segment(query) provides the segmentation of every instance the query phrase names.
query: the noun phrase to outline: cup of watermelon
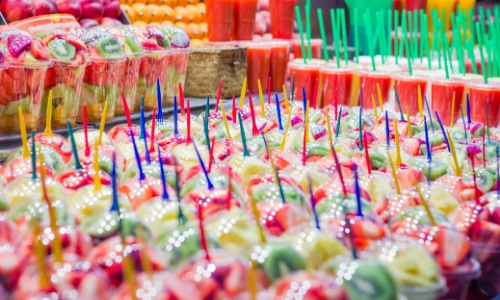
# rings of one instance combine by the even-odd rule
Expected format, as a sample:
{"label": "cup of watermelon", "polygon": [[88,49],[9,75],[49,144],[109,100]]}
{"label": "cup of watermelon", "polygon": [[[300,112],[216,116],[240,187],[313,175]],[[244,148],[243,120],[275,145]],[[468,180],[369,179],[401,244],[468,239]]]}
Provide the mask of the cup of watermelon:
{"label": "cup of watermelon", "polygon": [[40,122],[44,124],[49,94],[52,90],[52,114],[51,123],[53,128],[67,128],[66,120],[70,120],[71,124],[75,125],[78,113],[80,95],[86,67],[89,61],[87,48],[82,40],[73,35],[65,33],[47,33],[42,38],[42,43],[46,46],[53,63],[52,67],[48,68],[45,78],[44,85],[44,90],[42,98],[42,105],[40,113]]}
{"label": "cup of watermelon", "polygon": [[[91,63],[86,67],[83,82],[80,101],[80,111],[84,103],[86,104],[87,112],[87,117],[89,122],[100,122],[105,103],[107,102],[106,122],[114,119],[115,108],[120,81],[123,77],[126,62],[126,58],[121,45],[112,33],[102,30],[89,30],[80,38],[87,46]],[[80,120],[83,115],[79,115]]]}
{"label": "cup of watermelon", "polygon": [[186,76],[188,59],[193,50],[190,46],[190,40],[187,34],[181,29],[168,26],[160,26],[159,29],[166,34],[170,41],[173,54],[170,56],[167,64],[165,85],[164,90],[165,101],[163,101],[163,106],[172,106],[174,96],[179,94],[179,84],[184,86]]}
{"label": "cup of watermelon", "polygon": [[123,104],[121,100],[120,102],[122,92],[125,96],[130,113],[134,112],[136,104],[136,94],[139,75],[139,71],[141,60],[144,55],[144,51],[141,43],[134,34],[134,27],[130,25],[124,25],[111,29],[113,34],[122,46],[126,58],[126,62],[124,66],[123,76],[119,83],[118,96],[117,94],[118,100],[115,107],[115,115],[125,115]]}
{"label": "cup of watermelon", "polygon": [[[141,59],[139,70],[139,77],[137,87],[135,106],[135,110],[139,112],[142,95],[144,98],[144,107],[145,111],[152,111],[153,107],[157,106],[158,100],[156,79],[159,79],[161,88],[165,85],[166,73],[167,65],[169,58],[172,54],[170,44],[170,42],[165,34],[156,27],[147,27],[145,28],[135,28],[134,33],[141,43],[142,47],[144,50],[145,54]],[[160,91],[163,93],[162,88]]]}
{"label": "cup of watermelon", "polygon": [[37,130],[39,120],[45,74],[47,69],[51,64],[48,51],[41,41],[25,31],[9,28],[0,33],[0,113],[0,131],[16,133],[19,132],[19,127],[18,107],[21,107],[24,118],[25,126],[28,131]]}

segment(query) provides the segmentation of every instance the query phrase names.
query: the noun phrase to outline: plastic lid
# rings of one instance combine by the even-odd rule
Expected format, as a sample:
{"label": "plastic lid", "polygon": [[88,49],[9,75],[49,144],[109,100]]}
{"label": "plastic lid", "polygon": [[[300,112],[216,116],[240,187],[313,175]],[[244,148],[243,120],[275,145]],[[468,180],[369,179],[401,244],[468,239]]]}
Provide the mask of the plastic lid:
{"label": "plastic lid", "polygon": [[[307,65],[323,65],[327,63],[325,60],[319,59],[313,59],[311,60],[307,60]],[[293,60],[292,63],[297,63],[304,64],[303,59],[304,58],[297,58]]]}
{"label": "plastic lid", "polygon": [[471,88],[483,89],[488,90],[500,90],[500,82],[488,82],[488,84],[485,84],[484,81],[471,81],[473,82],[468,82],[468,86]]}
{"label": "plastic lid", "polygon": [[341,68],[338,68],[336,64],[329,63],[322,66],[321,65],[320,72],[325,73],[331,74],[342,73],[353,73],[354,71],[354,69],[349,67],[341,66]]}
{"label": "plastic lid", "polygon": [[269,42],[272,46],[273,47],[280,47],[285,46],[289,47],[291,46],[291,42],[287,40],[279,39],[271,39],[273,40],[269,40]]}
{"label": "plastic lid", "polygon": [[134,33],[134,27],[130,25],[124,25],[120,26],[110,29],[110,30],[117,39],[121,45],[124,52],[128,59],[132,59],[136,57],[141,57],[145,54],[141,43]]}
{"label": "plastic lid", "polygon": [[[323,43],[322,39],[311,39],[311,45],[322,45]],[[297,44],[301,44],[301,40],[299,37],[298,39],[294,39],[292,40],[292,44],[296,45]],[[306,48],[308,46],[308,42],[306,37],[304,35],[304,44]]]}
{"label": "plastic lid", "polygon": [[106,60],[110,61],[119,60],[124,60],[125,56],[122,47],[116,38],[110,32],[106,32],[101,30],[88,30],[81,38],[83,42],[84,42],[88,49],[90,58],[93,60]]}
{"label": "plastic lid", "polygon": [[165,34],[157,27],[152,27],[140,28],[132,26],[134,34],[139,40],[142,44],[142,48],[143,48],[145,52],[154,51],[166,51],[171,49],[171,45],[169,40]]}
{"label": "plastic lid", "polygon": [[302,63],[304,62],[299,62],[293,61],[288,64],[289,69],[296,69],[311,70],[315,70],[313,69],[319,70],[322,65],[323,64],[309,62],[306,64]]}
{"label": "plastic lid", "polygon": [[14,29],[8,29],[0,33],[0,51],[2,52],[3,64],[16,65],[33,68],[37,68],[48,67],[51,63],[49,52],[42,42],[25,31]]}
{"label": "plastic lid", "polygon": [[79,38],[71,34],[63,33],[59,33],[55,34],[54,33],[50,34],[44,34],[42,39],[42,43],[46,46],[49,53],[51,59],[55,62],[59,64],[61,63],[74,65],[76,64],[80,65],[87,64],[89,60],[88,50],[84,42]]}

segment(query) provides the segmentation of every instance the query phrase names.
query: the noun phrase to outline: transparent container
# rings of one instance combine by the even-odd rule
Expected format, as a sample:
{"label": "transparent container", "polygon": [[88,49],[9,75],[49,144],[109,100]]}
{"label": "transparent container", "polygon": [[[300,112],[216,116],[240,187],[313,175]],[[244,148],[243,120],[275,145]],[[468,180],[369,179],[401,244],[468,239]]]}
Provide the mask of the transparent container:
{"label": "transparent container", "polygon": [[481,274],[481,266],[476,260],[472,259],[471,262],[471,266],[470,270],[462,270],[458,269],[452,271],[442,270],[442,274],[445,278],[447,283],[448,290],[446,294],[439,299],[460,300],[464,300],[466,299],[471,280],[478,278]]}
{"label": "transparent container", "polygon": [[187,69],[187,65],[190,53],[194,52],[192,48],[173,48],[172,51],[173,52],[171,56],[169,56],[167,65],[166,70],[166,75],[164,95],[164,99],[163,106],[173,106],[173,100],[175,95],[179,95],[179,83],[184,87]]}
{"label": "transparent container", "polygon": [[473,256],[481,265],[481,276],[476,279],[476,283],[480,291],[484,294],[490,296],[495,296],[500,294],[500,245],[491,244],[487,244],[472,242],[472,250]]}

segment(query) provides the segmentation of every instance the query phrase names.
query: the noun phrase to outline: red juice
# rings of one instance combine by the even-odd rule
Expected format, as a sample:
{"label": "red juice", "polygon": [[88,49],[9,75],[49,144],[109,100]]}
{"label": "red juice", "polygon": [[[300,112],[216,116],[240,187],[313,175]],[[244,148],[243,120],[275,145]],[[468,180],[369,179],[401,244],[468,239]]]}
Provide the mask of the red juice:
{"label": "red juice", "polygon": [[[401,103],[401,107],[404,113],[406,112],[406,107],[408,107],[410,115],[415,115],[419,112],[418,105],[418,87],[420,86],[421,91],[422,99],[426,92],[427,84],[427,78],[422,76],[423,77],[415,76],[411,76],[407,74],[398,74],[393,76],[396,89]],[[399,113],[399,106],[396,99],[395,104],[395,110]]]}
{"label": "red juice", "polygon": [[282,87],[286,80],[286,75],[289,57],[290,45],[289,41],[274,41],[271,47],[270,70],[270,75],[272,79],[271,88],[272,91],[282,91]]}
{"label": "red juice", "polygon": [[462,102],[462,98],[464,94],[465,86],[465,82],[457,80],[452,80],[436,79],[431,82],[431,88],[432,110],[438,113],[443,124],[449,124],[451,120],[451,116],[453,99],[453,95],[455,92],[455,101],[453,109],[454,115],[453,120],[458,120],[460,116],[460,106]]}
{"label": "red juice", "polygon": [[[311,44],[312,58],[316,58],[317,59],[321,58],[322,47],[322,43],[323,43],[321,39],[311,39]],[[299,39],[294,39],[296,40],[292,40],[292,46],[294,57],[295,58],[302,58],[302,51],[301,40]],[[304,44],[306,52],[306,56],[307,58],[308,44],[307,39],[304,36]]]}
{"label": "red juice", "polygon": [[296,0],[271,0],[270,3],[271,25],[271,31],[273,38],[284,39],[292,39],[295,17],[295,10]]}
{"label": "red juice", "polygon": [[249,90],[255,93],[258,92],[258,81],[260,80],[261,85],[263,92],[267,91],[268,76],[270,71],[270,66],[271,48],[269,43],[247,43],[243,45],[247,47],[247,86]]}
{"label": "red juice", "polygon": [[292,62],[288,64],[290,78],[292,78],[295,72],[295,86],[293,92],[294,100],[303,100],[302,91],[302,87],[304,87],[306,92],[306,96],[309,101],[313,99],[314,88],[316,80],[319,79],[319,70],[322,65],[315,63],[305,64],[296,62]]}
{"label": "red juice", "polygon": [[352,86],[353,82],[354,70],[347,68],[340,69],[335,66],[325,66],[320,69],[320,75],[323,88],[322,93],[322,106],[334,105],[335,93],[335,88],[337,88],[337,100],[338,105],[346,106],[350,106]]}
{"label": "red juice", "polygon": [[257,9],[257,0],[234,0],[233,30],[232,36],[234,40],[252,40],[255,22],[255,17]]}
{"label": "red juice", "polygon": [[498,126],[500,117],[500,84],[490,84],[476,83],[472,82],[468,83],[470,95],[471,115],[472,120],[483,123],[486,123],[486,115],[485,111],[486,105],[486,101],[488,101],[489,111],[489,126],[494,127]]}
{"label": "red juice", "polygon": [[206,20],[208,28],[208,39],[211,41],[229,41],[231,37],[232,25],[234,6],[234,0],[205,0],[206,10]]}
{"label": "red juice", "polygon": [[359,71],[360,83],[360,87],[363,87],[363,108],[373,108],[371,95],[373,94],[376,101],[376,105],[378,105],[378,98],[377,83],[380,87],[382,98],[384,103],[388,102],[389,97],[389,93],[392,79],[390,73],[383,72],[369,71]]}

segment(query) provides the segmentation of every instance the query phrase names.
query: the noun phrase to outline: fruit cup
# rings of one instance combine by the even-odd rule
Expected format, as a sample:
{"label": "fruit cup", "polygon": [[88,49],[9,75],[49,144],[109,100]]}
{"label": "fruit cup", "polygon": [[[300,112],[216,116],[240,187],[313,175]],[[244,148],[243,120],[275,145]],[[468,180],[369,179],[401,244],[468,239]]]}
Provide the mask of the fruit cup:
{"label": "fruit cup", "polygon": [[[100,122],[106,101],[107,103],[106,121],[112,120],[114,116],[119,83],[122,78],[126,59],[121,45],[113,35],[107,31],[95,30],[86,32],[81,38],[84,42],[89,50],[89,55],[92,62],[86,67],[81,96],[80,106],[86,103],[87,113],[87,118],[89,122]],[[80,114],[79,119],[83,118]]]}
{"label": "fruit cup", "polygon": [[498,295],[500,292],[500,245],[480,243],[476,242],[472,242],[472,249],[473,255],[481,264],[481,278],[476,279],[476,283],[481,292],[487,295],[492,296]]}
{"label": "fruit cup", "polygon": [[173,55],[169,56],[169,60],[167,66],[164,95],[165,99],[163,103],[164,105],[172,106],[174,96],[179,94],[179,84],[184,86],[186,77],[187,69],[187,65],[190,53],[194,52],[192,48],[172,48]]}
{"label": "fruit cup", "polygon": [[141,43],[133,33],[133,26],[127,25],[112,29],[113,34],[117,39],[121,45],[126,57],[126,61],[124,65],[124,69],[121,73],[123,77],[119,80],[119,86],[115,108],[115,115],[125,115],[123,104],[121,100],[121,93],[125,95],[130,113],[134,113],[135,107],[137,86],[139,75],[139,70],[141,59],[144,55],[144,52]]}
{"label": "fruit cup", "polygon": [[488,101],[489,111],[489,126],[495,127],[498,126],[500,117],[500,84],[496,83],[485,84],[477,82],[469,82],[468,84],[470,93],[471,117],[474,121],[485,123],[486,121],[486,116],[485,111],[486,105],[486,101]]}
{"label": "fruit cup", "polygon": [[469,266],[466,268],[458,268],[454,270],[442,270],[442,274],[446,279],[448,288],[448,292],[440,299],[450,299],[465,300],[467,297],[469,287],[472,280],[480,276],[481,272],[480,264],[476,260],[472,259]]}
{"label": "fruit cup", "polygon": [[[451,120],[451,113],[453,110],[454,114],[453,119],[458,121],[460,114],[460,107],[462,98],[464,94],[465,84],[463,81],[455,80],[450,80],[436,79],[431,81],[431,85],[432,111],[437,111],[441,119],[444,124],[449,124]],[[454,107],[452,109],[452,104],[454,95],[455,97]]]}
{"label": "fruit cup", "polygon": [[323,88],[322,95],[322,106],[333,105],[335,96],[335,91],[337,88],[337,105],[350,106],[352,86],[354,73],[354,70],[350,68],[338,68],[332,65],[325,65],[320,70],[320,75]]}
{"label": "fruit cup", "polygon": [[293,91],[294,100],[303,100],[302,86],[304,87],[306,92],[306,96],[308,100],[312,100],[314,89],[315,83],[318,78],[319,81],[319,71],[322,64],[316,63],[311,63],[305,64],[298,62],[293,62],[289,63],[289,72],[291,79],[295,73],[295,87]]}
{"label": "fruit cup", "polygon": [[24,117],[25,126],[28,131],[37,130],[42,99],[43,85],[47,68],[50,67],[51,63],[47,49],[40,40],[33,37],[27,32],[19,30],[11,30],[2,32],[2,40],[0,46],[3,51],[0,56],[0,74],[2,79],[0,85],[0,131],[7,132],[19,132],[19,128],[18,107],[21,107]]}
{"label": "fruit cup", "polygon": [[[427,85],[427,78],[416,75],[412,76],[405,73],[400,74],[396,74],[393,76],[394,82],[395,87],[397,91],[403,112],[405,112],[407,106],[411,115],[415,115],[419,112],[418,103],[418,87],[420,87],[422,98],[426,91]],[[399,106],[396,100],[395,106],[395,110],[399,113]]]}
{"label": "fruit cup", "polygon": [[166,73],[169,58],[172,54],[170,47],[170,43],[167,37],[159,28],[151,27],[145,28],[135,28],[135,34],[141,42],[146,55],[141,58],[139,70],[139,75],[135,106],[136,111],[140,111],[141,97],[144,96],[144,109],[147,111],[152,111],[153,107],[157,106],[158,100],[156,79],[159,79],[161,88],[163,89],[165,85]]}
{"label": "fruit cup", "polygon": [[247,47],[247,60],[248,65],[247,72],[247,86],[250,91],[254,92],[258,92],[258,82],[260,79],[261,86],[263,91],[267,91],[267,86],[270,69],[271,47],[270,43],[249,42],[247,43],[243,43],[243,46]]}
{"label": "fruit cup", "polygon": [[40,113],[40,122],[45,124],[45,118],[49,94],[52,90],[52,116],[51,123],[53,128],[67,128],[66,120],[69,119],[72,125],[75,125],[78,112],[80,95],[86,67],[88,63],[88,53],[87,48],[82,40],[73,35],[61,33],[57,34],[48,34],[41,40],[47,48],[53,61],[53,66],[47,69],[44,86],[44,91],[42,99],[42,105]]}
{"label": "fruit cup", "polygon": [[207,15],[206,16],[206,20],[208,27],[208,39],[211,41],[229,41],[231,37],[232,25],[234,6],[234,0],[206,0],[205,2]]}
{"label": "fruit cup", "polygon": [[[317,59],[321,58],[321,54],[323,41],[320,39],[311,39],[311,43],[312,59],[316,58]],[[302,51],[301,40],[299,39],[295,39],[293,40],[292,41],[292,46],[293,50],[294,58],[302,58]],[[308,57],[307,53],[308,49],[308,43],[306,38],[304,36],[304,46],[306,53],[306,57]]]}
{"label": "fruit cup", "polygon": [[274,0],[270,2],[271,26],[271,32],[274,38],[285,39],[292,39],[293,35],[295,10],[296,0]]}
{"label": "fruit cup", "polygon": [[253,36],[257,6],[258,0],[234,0],[234,6],[233,31],[232,38],[235,40],[252,40]]}
{"label": "fruit cup", "polygon": [[290,42],[283,40],[273,40],[271,48],[270,68],[270,72],[269,76],[272,78],[271,85],[272,83],[271,90],[275,92],[281,92],[283,84],[286,82],[286,75],[290,49]]}
{"label": "fruit cup", "polygon": [[[363,87],[363,108],[372,108],[372,100],[371,95],[373,94],[378,104],[378,97],[377,84],[379,85],[383,102],[383,103],[387,103],[389,98],[389,92],[392,79],[390,73],[383,72],[379,72],[364,70],[359,72],[360,87]],[[360,105],[357,102],[356,105]]]}

